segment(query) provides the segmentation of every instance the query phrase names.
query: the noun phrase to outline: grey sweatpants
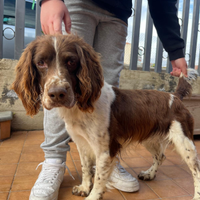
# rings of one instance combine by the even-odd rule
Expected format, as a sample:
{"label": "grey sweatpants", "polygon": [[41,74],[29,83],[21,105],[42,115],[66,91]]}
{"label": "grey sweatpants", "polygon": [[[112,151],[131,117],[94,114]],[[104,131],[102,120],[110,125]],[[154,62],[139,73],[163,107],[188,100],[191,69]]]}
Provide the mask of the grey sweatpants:
{"label": "grey sweatpants", "polygon": [[[104,75],[105,80],[110,84],[115,86],[119,86],[119,79],[120,73],[123,67],[124,53],[124,49],[126,41],[127,31],[127,24],[121,20],[117,18],[112,14],[107,11],[100,8],[94,4],[92,0],[65,0],[65,3],[70,13],[71,20],[72,24],[72,33],[76,33],[80,36],[84,38],[87,43],[94,47],[95,51],[99,52],[102,56],[101,61],[103,67]],[[64,161],[66,161],[66,152],[70,150],[68,143],[70,138],[65,129],[65,124],[59,117],[56,111],[56,108],[49,111],[44,108],[44,127],[45,141],[41,145],[42,150],[43,148],[45,154],[45,158],[60,158]]]}

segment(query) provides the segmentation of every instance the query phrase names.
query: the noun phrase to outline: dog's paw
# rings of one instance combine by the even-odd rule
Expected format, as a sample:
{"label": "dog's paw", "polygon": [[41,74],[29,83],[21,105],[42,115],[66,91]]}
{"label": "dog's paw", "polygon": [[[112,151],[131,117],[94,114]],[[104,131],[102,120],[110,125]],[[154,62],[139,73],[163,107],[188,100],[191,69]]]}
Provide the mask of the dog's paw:
{"label": "dog's paw", "polygon": [[156,176],[155,174],[148,173],[144,171],[141,171],[139,175],[138,176],[139,179],[147,181],[153,180]]}
{"label": "dog's paw", "polygon": [[79,186],[74,186],[72,190],[72,194],[78,196],[87,197],[89,194],[91,190],[91,188],[83,187],[85,186],[81,185]]}

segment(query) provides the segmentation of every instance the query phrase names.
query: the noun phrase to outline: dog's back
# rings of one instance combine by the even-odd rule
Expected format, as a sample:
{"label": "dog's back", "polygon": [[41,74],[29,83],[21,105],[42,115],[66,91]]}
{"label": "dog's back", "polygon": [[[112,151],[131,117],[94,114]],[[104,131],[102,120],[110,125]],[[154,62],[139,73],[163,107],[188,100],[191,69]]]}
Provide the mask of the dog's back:
{"label": "dog's back", "polygon": [[198,73],[192,69],[188,69],[188,78],[181,76],[176,90],[174,94],[167,93],[154,90],[122,90],[117,88],[113,88],[115,93],[116,97],[114,101],[111,106],[111,117],[109,131],[111,137],[110,140],[110,152],[112,156],[115,156],[117,152],[121,149],[123,145],[128,145],[126,144],[135,141],[141,143],[149,138],[157,135],[162,138],[165,138],[169,132],[171,125],[174,121],[178,121],[181,125],[184,133],[188,138],[193,139],[193,133],[194,121],[192,116],[186,107],[183,105],[182,100],[185,97],[191,95],[192,89],[191,82],[197,79]]}

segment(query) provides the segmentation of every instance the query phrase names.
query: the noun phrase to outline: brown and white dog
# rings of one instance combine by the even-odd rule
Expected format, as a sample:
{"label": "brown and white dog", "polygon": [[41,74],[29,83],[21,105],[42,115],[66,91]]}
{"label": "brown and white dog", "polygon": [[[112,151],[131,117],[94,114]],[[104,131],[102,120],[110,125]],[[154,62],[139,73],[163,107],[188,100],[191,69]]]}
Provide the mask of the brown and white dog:
{"label": "brown and white dog", "polygon": [[[66,129],[76,144],[80,155],[82,167],[82,184],[74,187],[72,192],[76,195],[87,196],[86,200],[97,200],[101,199],[109,176],[116,161],[116,156],[120,151],[123,146],[135,142],[142,143],[151,153],[153,157],[153,164],[147,171],[143,171],[139,174],[139,178],[145,180],[150,180],[154,179],[158,166],[161,165],[165,158],[164,151],[169,143],[173,143],[177,151],[188,165],[192,173],[194,180],[195,191],[194,198],[200,200],[200,167],[195,146],[193,142],[193,132],[194,122],[193,118],[180,100],[191,93],[192,88],[190,83],[190,79],[196,79],[197,73],[193,70],[188,71],[189,77],[185,78],[183,75],[179,80],[179,84],[174,94],[150,90],[124,90],[113,87],[104,82],[99,56],[92,48],[76,35],[59,36],[45,36],[39,37],[27,46],[20,59],[16,68],[16,78],[12,87],[18,95],[21,100],[28,114],[32,116],[38,113],[41,103],[48,110],[56,107],[61,117],[66,122]],[[95,180],[92,188],[92,165],[96,165]]]}

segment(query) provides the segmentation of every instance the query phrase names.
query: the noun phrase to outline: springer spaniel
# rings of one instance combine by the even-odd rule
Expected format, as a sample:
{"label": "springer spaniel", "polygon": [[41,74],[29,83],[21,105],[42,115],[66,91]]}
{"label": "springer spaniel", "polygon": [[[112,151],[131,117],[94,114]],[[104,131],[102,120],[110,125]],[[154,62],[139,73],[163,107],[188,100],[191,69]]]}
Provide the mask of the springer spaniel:
{"label": "springer spaniel", "polygon": [[[41,103],[48,110],[56,107],[61,117],[66,122],[66,128],[71,137],[76,144],[80,155],[82,167],[82,184],[74,187],[72,192],[74,195],[87,196],[86,200],[98,200],[102,198],[108,178],[117,160],[116,156],[123,147],[134,142],[142,143],[153,156],[153,164],[147,171],[143,171],[137,176],[143,180],[150,180],[154,179],[158,167],[165,159],[164,151],[169,143],[174,144],[175,148],[182,158],[188,165],[192,173],[194,180],[195,191],[194,198],[199,200],[200,196],[200,167],[195,146],[193,140],[193,134],[194,122],[193,118],[181,101],[183,97],[191,94],[192,87],[190,83],[191,79],[196,79],[198,73],[194,70],[188,70],[188,78],[181,76],[176,90],[174,94],[151,90],[123,90],[112,86],[104,82],[99,56],[92,48],[76,35],[70,35],[66,36],[61,35],[57,36],[45,36],[39,37],[34,41],[29,44],[23,53],[16,67],[16,78],[12,86],[24,105],[28,115],[32,116],[38,113]],[[94,183],[92,188],[92,168],[96,164],[96,169]]]}

